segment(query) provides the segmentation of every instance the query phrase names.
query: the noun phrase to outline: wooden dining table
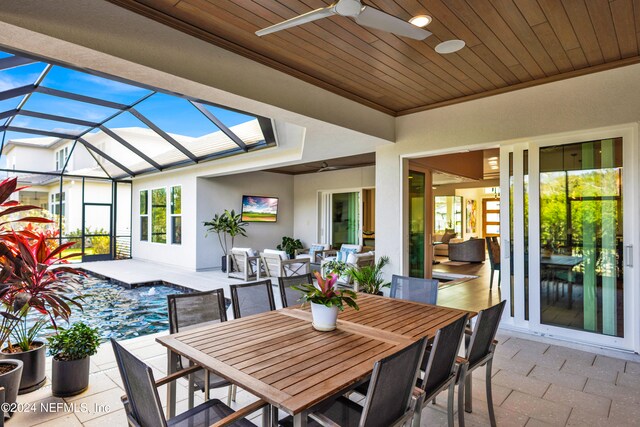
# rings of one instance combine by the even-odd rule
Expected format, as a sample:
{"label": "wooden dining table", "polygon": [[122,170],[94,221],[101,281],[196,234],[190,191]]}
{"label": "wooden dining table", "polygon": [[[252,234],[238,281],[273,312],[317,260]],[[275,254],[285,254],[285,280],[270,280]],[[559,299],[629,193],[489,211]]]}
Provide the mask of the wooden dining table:
{"label": "wooden dining table", "polygon": [[[194,363],[221,376],[280,410],[292,415],[296,427],[306,426],[308,414],[320,403],[349,391],[369,378],[375,362],[396,352],[422,337],[434,338],[436,331],[466,315],[475,316],[473,312],[366,294],[358,294],[359,311],[348,307],[339,316],[337,330],[323,333],[312,328],[309,307],[296,306],[220,323],[203,326],[179,333],[157,338],[158,342],[168,349],[168,375],[175,370],[178,355],[182,355]],[[175,383],[167,389],[167,417],[175,415]]]}

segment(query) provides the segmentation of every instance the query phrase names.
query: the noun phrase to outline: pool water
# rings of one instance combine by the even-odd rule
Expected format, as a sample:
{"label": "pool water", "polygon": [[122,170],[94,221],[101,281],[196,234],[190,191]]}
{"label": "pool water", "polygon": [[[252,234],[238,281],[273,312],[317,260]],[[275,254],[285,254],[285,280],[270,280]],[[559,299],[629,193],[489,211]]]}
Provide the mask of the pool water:
{"label": "pool water", "polygon": [[[122,340],[168,330],[169,326],[168,318],[167,295],[184,293],[184,291],[173,287],[160,285],[154,286],[146,286],[130,289],[93,276],[82,277],[78,290],[84,296],[83,311],[73,306],[70,323],[81,321],[90,326],[98,329],[102,341],[106,341],[111,338]],[[64,323],[59,326],[67,327]]]}

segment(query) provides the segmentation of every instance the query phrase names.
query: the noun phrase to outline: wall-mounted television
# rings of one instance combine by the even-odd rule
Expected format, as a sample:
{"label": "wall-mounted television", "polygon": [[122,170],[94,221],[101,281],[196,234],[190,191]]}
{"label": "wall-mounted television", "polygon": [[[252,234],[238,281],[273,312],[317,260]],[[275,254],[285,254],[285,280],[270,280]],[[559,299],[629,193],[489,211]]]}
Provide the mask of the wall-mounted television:
{"label": "wall-mounted television", "polygon": [[277,222],[278,198],[276,197],[252,196],[244,195],[242,199],[242,220],[249,222]]}

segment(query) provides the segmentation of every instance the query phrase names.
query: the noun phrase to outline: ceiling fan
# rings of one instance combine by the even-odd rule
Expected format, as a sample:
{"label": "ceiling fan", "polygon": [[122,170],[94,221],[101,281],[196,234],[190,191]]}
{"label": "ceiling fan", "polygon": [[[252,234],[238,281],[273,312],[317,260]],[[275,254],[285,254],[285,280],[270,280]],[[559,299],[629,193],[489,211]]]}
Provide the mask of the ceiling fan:
{"label": "ceiling fan", "polygon": [[329,165],[326,161],[321,163],[321,167],[316,171],[319,172],[323,172],[337,170],[341,169],[341,167],[337,166],[329,166]]}
{"label": "ceiling fan", "polygon": [[336,2],[326,7],[317,9],[282,22],[257,31],[255,35],[262,36],[293,27],[335,15],[349,17],[353,18],[357,24],[371,28],[418,40],[423,40],[430,36],[432,33],[394,16],[372,7],[364,5],[358,0],[337,0]]}

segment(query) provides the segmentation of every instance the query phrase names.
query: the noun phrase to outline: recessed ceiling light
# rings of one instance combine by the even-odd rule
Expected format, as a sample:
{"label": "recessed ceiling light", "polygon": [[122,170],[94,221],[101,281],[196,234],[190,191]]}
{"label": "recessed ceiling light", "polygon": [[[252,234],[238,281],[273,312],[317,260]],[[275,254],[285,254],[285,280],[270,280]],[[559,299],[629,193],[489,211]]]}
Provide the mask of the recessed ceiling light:
{"label": "recessed ceiling light", "polygon": [[435,51],[440,54],[447,54],[456,52],[460,50],[465,46],[465,42],[462,40],[450,40],[439,43],[435,48]]}
{"label": "recessed ceiling light", "polygon": [[425,15],[418,15],[413,17],[408,21],[412,24],[418,27],[425,27],[430,24],[432,20],[431,16]]}

